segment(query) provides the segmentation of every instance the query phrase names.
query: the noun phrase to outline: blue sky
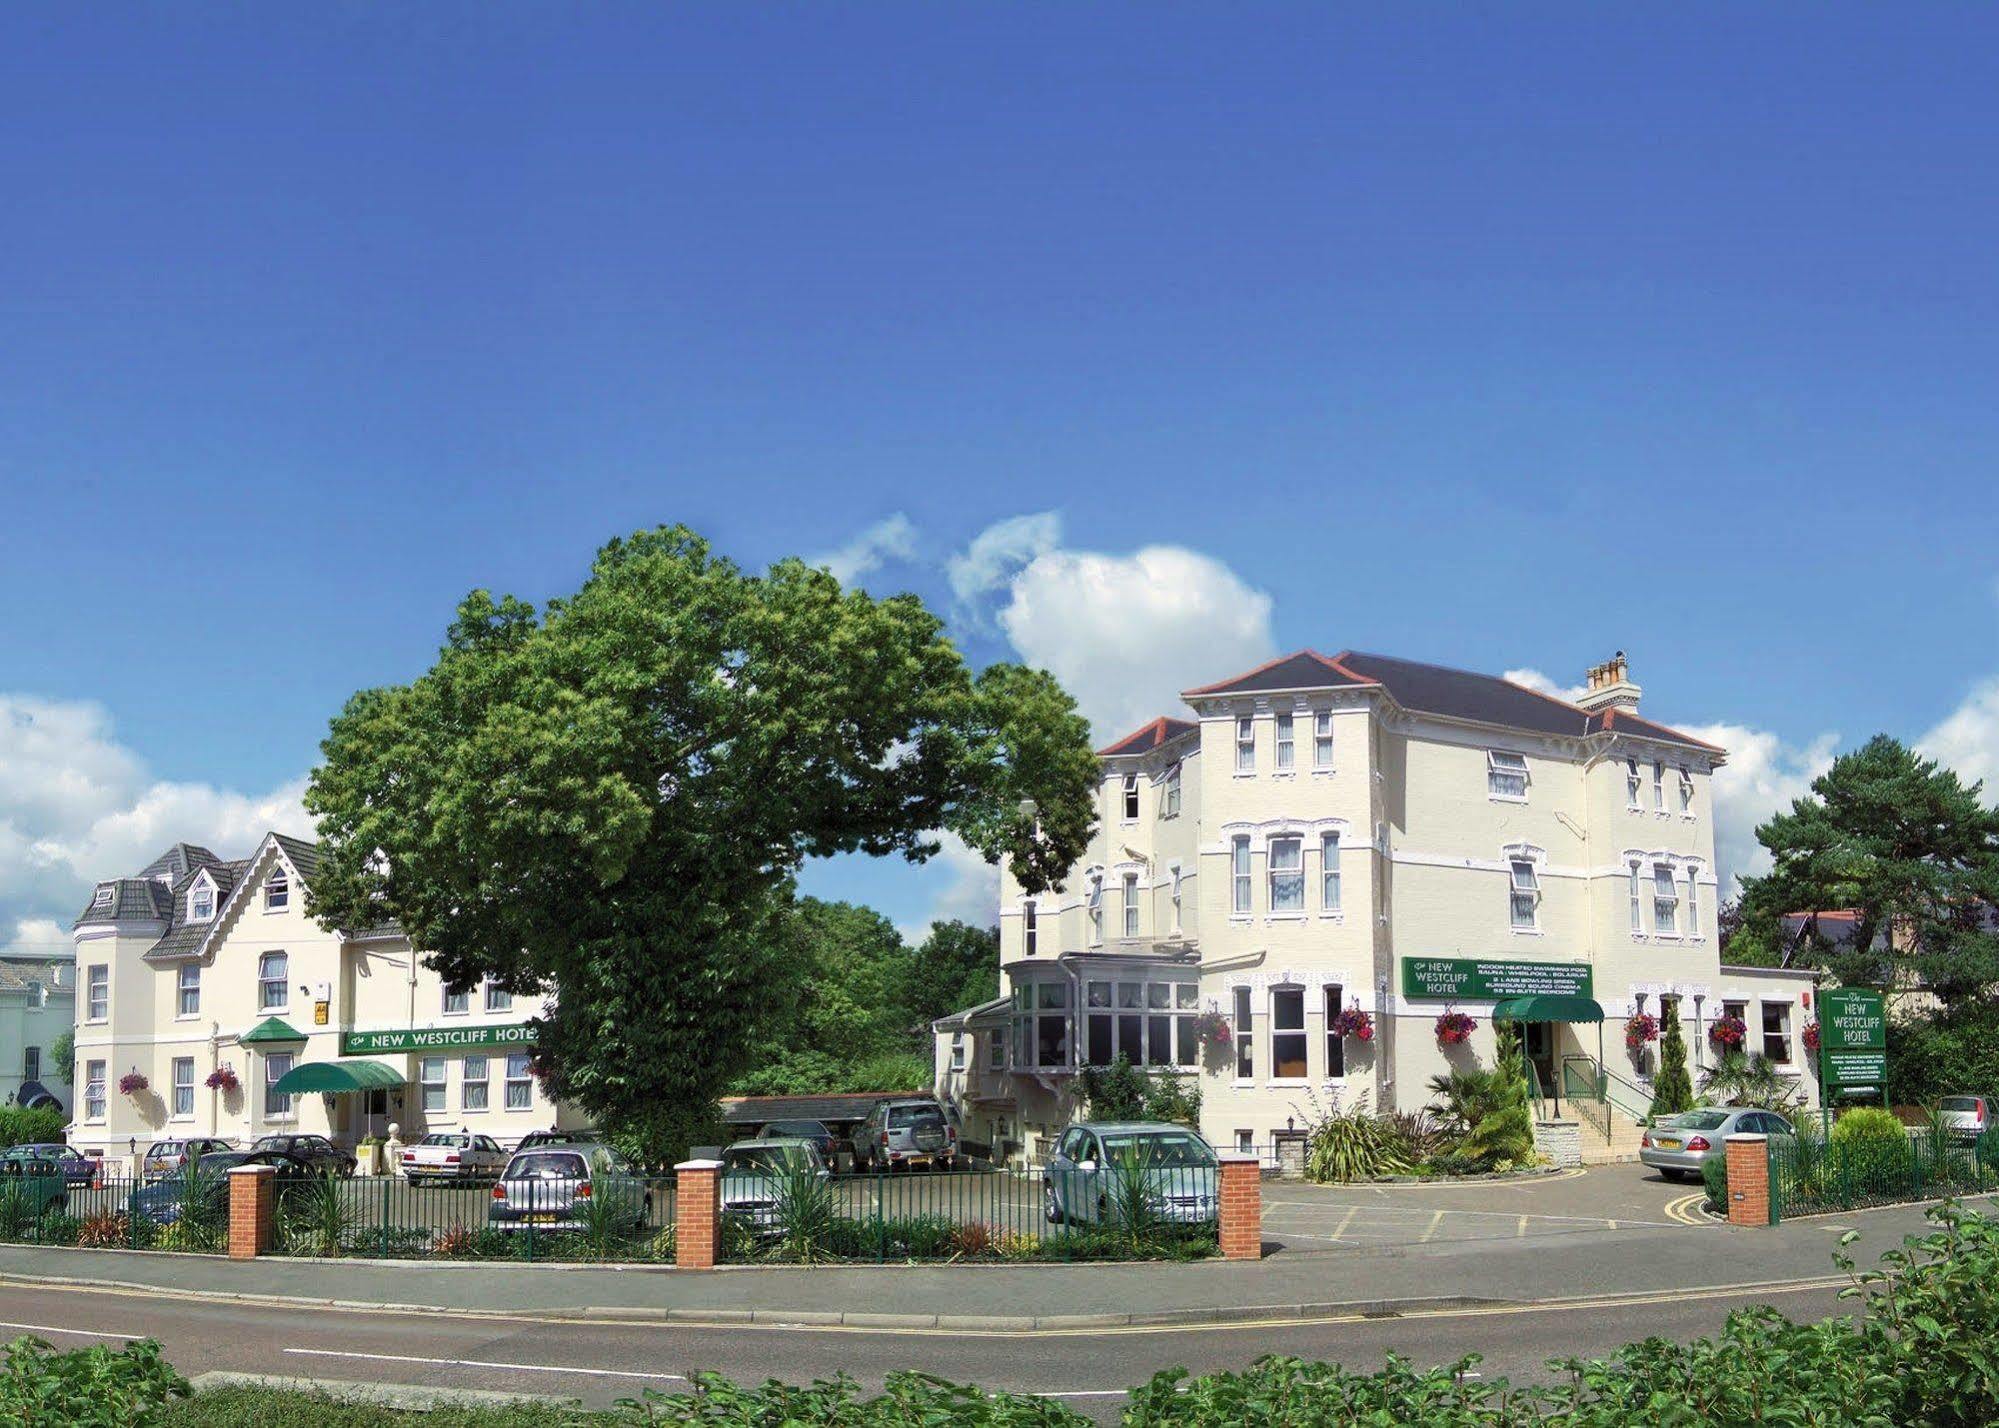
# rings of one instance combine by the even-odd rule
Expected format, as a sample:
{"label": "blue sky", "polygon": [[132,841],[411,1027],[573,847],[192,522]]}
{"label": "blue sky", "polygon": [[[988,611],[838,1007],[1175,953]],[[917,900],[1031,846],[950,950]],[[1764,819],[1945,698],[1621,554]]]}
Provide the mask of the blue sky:
{"label": "blue sky", "polygon": [[[1983,773],[1999,769],[1999,521],[1991,495],[1999,432],[1999,16],[1986,7],[1477,6],[724,7],[435,5],[404,15],[358,6],[16,12],[0,20],[0,484],[0,575],[15,615],[0,631],[0,940],[41,941],[87,879],[170,825],[225,844],[290,798],[330,714],[352,689],[420,672],[458,595],[479,584],[537,598],[572,588],[601,539],[643,524],[684,520],[750,566],[882,533],[866,585],[918,591],[951,612],[972,655],[1063,660],[1104,722],[1261,647],[1358,646],[1574,683],[1587,663],[1625,647],[1657,717],[1733,731],[1738,823],[1795,791],[1832,748],[1887,728]],[[978,899],[974,870],[839,867],[814,874],[814,890],[877,900],[904,924]]]}

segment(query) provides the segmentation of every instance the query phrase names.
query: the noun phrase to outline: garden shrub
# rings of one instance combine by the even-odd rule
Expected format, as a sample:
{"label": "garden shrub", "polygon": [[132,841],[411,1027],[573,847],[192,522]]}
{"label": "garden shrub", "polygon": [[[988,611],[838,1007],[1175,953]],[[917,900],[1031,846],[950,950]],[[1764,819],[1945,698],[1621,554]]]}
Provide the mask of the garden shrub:
{"label": "garden shrub", "polygon": [[23,1144],[62,1143],[69,1116],[67,1112],[57,1107],[45,1107],[30,1109],[16,1105],[0,1106],[0,1150]]}
{"label": "garden shrub", "polygon": [[1408,1173],[1414,1168],[1406,1139],[1396,1118],[1369,1114],[1365,1091],[1347,1108],[1336,1103],[1307,1126],[1306,1175],[1317,1182],[1345,1182]]}
{"label": "garden shrub", "polygon": [[161,1359],[159,1344],[150,1340],[134,1342],[116,1351],[102,1345],[60,1353],[42,1340],[22,1337],[8,1344],[0,1361],[0,1422],[15,1428],[124,1428],[149,1422],[166,1403],[189,1392],[188,1384]]}
{"label": "garden shrub", "polygon": [[1707,1196],[1706,1204],[1711,1210],[1725,1214],[1727,1209],[1727,1175],[1726,1156],[1716,1155],[1705,1160],[1702,1165],[1702,1180]]}

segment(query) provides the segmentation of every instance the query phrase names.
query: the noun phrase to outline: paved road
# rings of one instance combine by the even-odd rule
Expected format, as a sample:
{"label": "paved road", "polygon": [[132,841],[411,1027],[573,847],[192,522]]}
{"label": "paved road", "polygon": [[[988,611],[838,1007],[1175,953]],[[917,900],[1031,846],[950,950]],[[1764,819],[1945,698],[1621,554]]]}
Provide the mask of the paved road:
{"label": "paved road", "polygon": [[212,1370],[563,1395],[602,1405],[649,1388],[676,1390],[698,1369],[715,1369],[741,1381],[777,1377],[798,1383],[844,1370],[873,1388],[891,1369],[915,1367],[956,1380],[1061,1396],[1092,1416],[1112,1420],[1126,1386],[1174,1364],[1201,1371],[1244,1366],[1262,1353],[1286,1353],[1373,1368],[1391,1349],[1425,1365],[1452,1362],[1467,1351],[1484,1353],[1483,1373],[1523,1381],[1543,1377],[1547,1358],[1598,1353],[1653,1333],[1686,1339],[1717,1330],[1731,1307],[1771,1301],[1795,1318],[1819,1318],[1841,1311],[1830,1284],[1793,1289],[1701,1294],[1683,1291],[1547,1305],[1445,1311],[1406,1317],[1161,1329],[976,1335],[734,1326],[725,1329],[342,1311],[173,1300],[132,1293],[11,1286],[6,1294],[0,1336],[37,1333],[63,1346],[147,1335],[161,1339],[171,1361],[189,1375]]}

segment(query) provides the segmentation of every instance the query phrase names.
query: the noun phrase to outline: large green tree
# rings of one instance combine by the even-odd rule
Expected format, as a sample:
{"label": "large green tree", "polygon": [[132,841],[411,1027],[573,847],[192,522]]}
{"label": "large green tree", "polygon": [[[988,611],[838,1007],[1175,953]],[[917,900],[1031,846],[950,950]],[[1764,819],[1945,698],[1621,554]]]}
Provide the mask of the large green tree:
{"label": "large green tree", "polygon": [[[704,1120],[716,1091],[758,1054],[757,1033],[769,1001],[796,995],[777,978],[794,874],[807,857],[852,852],[926,859],[946,828],[992,859],[1006,854],[1025,887],[1044,888],[1082,853],[1092,819],[1096,768],[1085,722],[1050,675],[1003,663],[973,674],[931,613],[912,595],[877,600],[793,559],[756,576],[719,557],[693,532],[673,526],[606,544],[581,589],[542,608],[475,590],[461,605],[434,666],[410,685],[360,691],[334,720],[306,796],[323,840],[309,905],[326,922],[352,927],[395,918],[454,987],[490,976],[520,994],[553,989],[559,998],[538,1026],[537,1067],[548,1090],[644,1142],[663,1148]],[[1019,805],[1038,803],[1038,828]]]}
{"label": "large green tree", "polygon": [[[1820,966],[1848,984],[1906,985],[1911,974],[1947,1002],[1979,993],[1999,979],[1999,938],[1988,925],[1990,909],[1999,903],[1999,812],[1984,805],[1980,783],[1963,784],[1955,773],[1883,734],[1836,760],[1807,795],[1757,829],[1758,839],[1772,854],[1772,871],[1744,883],[1744,931],[1765,946],[1778,947],[1783,964]],[[1783,927],[1785,913],[1854,910],[1850,937],[1807,916],[1795,930]]]}
{"label": "large green tree", "polygon": [[902,1002],[911,1027],[919,1029],[925,1043],[929,1042],[928,1024],[937,1018],[996,998],[999,994],[999,928],[979,927],[957,920],[935,922],[906,962]]}

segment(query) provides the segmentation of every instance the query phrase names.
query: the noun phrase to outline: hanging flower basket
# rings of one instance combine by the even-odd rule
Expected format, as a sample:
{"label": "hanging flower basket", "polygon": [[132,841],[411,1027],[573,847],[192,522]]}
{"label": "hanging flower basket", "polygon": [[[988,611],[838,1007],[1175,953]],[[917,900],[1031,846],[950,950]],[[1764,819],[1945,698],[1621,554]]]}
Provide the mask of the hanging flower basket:
{"label": "hanging flower basket", "polygon": [[232,1067],[223,1064],[210,1073],[204,1083],[209,1089],[227,1092],[238,1089],[240,1082]]}
{"label": "hanging flower basket", "polygon": [[1659,1035],[1659,1024],[1657,1019],[1649,1013],[1638,1012],[1627,1020],[1625,1028],[1625,1041],[1628,1048],[1635,1051],[1657,1040]]}
{"label": "hanging flower basket", "polygon": [[1215,1010],[1197,1015],[1193,1021],[1195,1034],[1200,1044],[1226,1047],[1232,1043],[1232,1026],[1227,1017]]}
{"label": "hanging flower basket", "polygon": [[1372,1016],[1366,1011],[1356,1006],[1344,1009],[1335,1016],[1332,1029],[1337,1035],[1365,1042],[1371,1041],[1375,1034]]}
{"label": "hanging flower basket", "polygon": [[1822,1040],[1818,1021],[1807,1022],[1802,1031],[1802,1041],[1806,1050],[1813,1052],[1818,1052]]}
{"label": "hanging flower basket", "polygon": [[1466,1043],[1479,1023],[1468,1014],[1450,1009],[1440,1015],[1435,1021],[1435,1033],[1439,1043],[1449,1045]]}
{"label": "hanging flower basket", "polygon": [[144,1074],[134,1071],[121,1076],[118,1083],[118,1089],[122,1094],[135,1095],[148,1089],[150,1082]]}
{"label": "hanging flower basket", "polygon": [[1744,1019],[1738,1016],[1725,1015],[1716,1019],[1709,1031],[1710,1040],[1717,1046],[1727,1050],[1743,1046],[1747,1033],[1747,1025]]}

